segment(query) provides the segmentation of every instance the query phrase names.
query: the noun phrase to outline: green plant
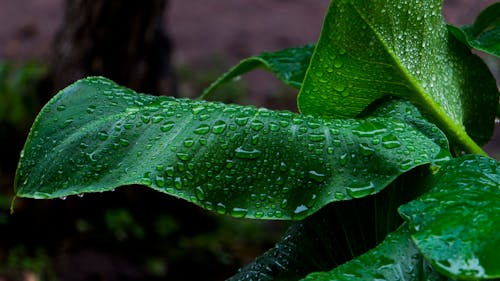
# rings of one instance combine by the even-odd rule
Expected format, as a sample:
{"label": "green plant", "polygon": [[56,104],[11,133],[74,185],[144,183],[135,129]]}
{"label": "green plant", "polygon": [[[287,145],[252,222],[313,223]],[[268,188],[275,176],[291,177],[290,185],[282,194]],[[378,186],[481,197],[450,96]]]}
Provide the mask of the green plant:
{"label": "green plant", "polygon": [[[211,102],[138,94],[101,77],[91,77],[76,82],[60,92],[44,107],[33,125],[18,166],[15,188],[18,197],[54,198],[83,193],[108,191],[122,185],[139,184],[185,199],[210,210],[236,217],[297,220],[277,245],[236,274],[232,280],[406,280],[491,279],[500,277],[500,165],[479,147],[491,138],[499,96],[495,81],[484,64],[466,46],[451,35],[440,14],[441,1],[334,0],[330,5],[318,44],[264,54],[244,60],[205,91],[204,98],[222,84],[256,67],[265,67],[287,84],[299,88],[298,105],[302,114]],[[485,11],[478,29],[498,30],[498,4]],[[481,48],[497,55],[500,38],[495,32]]]}

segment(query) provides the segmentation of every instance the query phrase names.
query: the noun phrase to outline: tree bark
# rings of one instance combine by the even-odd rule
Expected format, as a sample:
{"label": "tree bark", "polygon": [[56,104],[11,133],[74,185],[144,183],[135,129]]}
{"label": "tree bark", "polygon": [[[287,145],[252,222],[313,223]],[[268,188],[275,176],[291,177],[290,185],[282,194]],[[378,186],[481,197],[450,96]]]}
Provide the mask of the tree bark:
{"label": "tree bark", "polygon": [[171,44],[163,29],[163,14],[168,0],[151,0],[147,1],[131,0],[65,0],[65,14],[62,25],[55,38],[51,69],[49,76],[54,90],[61,89],[81,78],[93,75],[101,75],[109,78],[120,84],[127,86],[141,92],[154,93],[173,89],[171,78],[170,60]]}

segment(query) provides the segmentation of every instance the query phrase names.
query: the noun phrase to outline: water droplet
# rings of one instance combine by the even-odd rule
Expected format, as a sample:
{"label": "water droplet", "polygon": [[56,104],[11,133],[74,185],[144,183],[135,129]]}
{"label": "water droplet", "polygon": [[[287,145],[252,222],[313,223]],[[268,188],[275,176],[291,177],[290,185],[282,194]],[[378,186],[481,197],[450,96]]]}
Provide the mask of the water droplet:
{"label": "water droplet", "polygon": [[199,201],[203,201],[205,198],[205,193],[201,186],[197,186],[195,189],[195,194],[197,198]]}
{"label": "water droplet", "polygon": [[359,198],[364,197],[371,194],[375,191],[375,186],[373,182],[368,182],[370,183],[354,183],[347,187],[347,192],[351,197],[355,198]]}
{"label": "water droplet", "polygon": [[299,217],[305,216],[305,215],[309,210],[309,208],[305,205],[298,205],[294,211],[294,217],[301,218]]}
{"label": "water droplet", "polygon": [[323,134],[313,134],[309,136],[310,140],[314,142],[320,142],[325,140],[325,135]]}
{"label": "water droplet", "polygon": [[284,172],[288,170],[288,168],[285,162],[281,162],[280,165],[280,171]]}
{"label": "water droplet", "polygon": [[164,123],[160,128],[161,131],[163,132],[167,132],[171,130],[174,126],[175,125],[173,121],[168,121]]}
{"label": "water droplet", "polygon": [[367,121],[362,123],[357,127],[352,130],[353,133],[359,136],[364,137],[372,137],[383,133],[387,131],[387,129],[384,125],[377,122],[373,122]]}
{"label": "water droplet", "polygon": [[141,184],[149,186],[152,184],[151,175],[151,173],[150,172],[146,172],[143,176],[143,178],[141,180]]}
{"label": "water droplet", "polygon": [[[334,90],[336,90],[338,92],[344,92],[346,88],[345,84],[342,82],[336,81],[338,82],[336,82],[332,85]],[[347,96],[349,94],[344,95],[344,93],[342,93],[343,96]],[[345,93],[347,93],[346,91]]]}
{"label": "water droplet", "polygon": [[154,115],[152,118],[152,123],[156,123],[155,124],[160,122],[164,120],[166,118],[162,115]]}
{"label": "water droplet", "polygon": [[57,106],[56,110],[57,108],[57,111],[63,111],[67,108],[66,107],[65,105],[61,105]]}
{"label": "water droplet", "polygon": [[188,147],[188,148],[193,146],[195,141],[191,138],[187,138],[187,139],[183,141],[183,143],[184,147]]}
{"label": "water droplet", "polygon": [[336,192],[334,196],[335,196],[335,199],[340,200],[341,200],[345,199],[346,195],[344,193],[340,192]]}
{"label": "water droplet", "polygon": [[63,127],[66,127],[70,125],[74,120],[73,118],[69,118],[66,120],[65,121],[63,124]]}
{"label": "water droplet", "polygon": [[185,161],[189,160],[189,154],[187,153],[182,152],[178,152],[177,154],[176,152],[176,155],[180,160]]}
{"label": "water droplet", "polygon": [[174,180],[174,187],[179,190],[183,188],[182,179],[180,177],[176,177]]}
{"label": "water droplet", "polygon": [[359,146],[360,146],[360,151],[363,156],[368,156],[372,155],[375,151],[374,149],[366,144],[361,143]]}
{"label": "water droplet", "polygon": [[166,166],[165,172],[168,176],[173,177],[174,175],[175,170],[173,166],[168,166],[167,168]]}
{"label": "water droplet", "polygon": [[212,130],[213,133],[216,134],[222,134],[226,128],[226,123],[222,120],[217,120],[214,124]]}
{"label": "water droplet", "polygon": [[345,166],[347,163],[348,159],[348,155],[349,154],[346,153],[342,154],[339,158],[339,162],[341,166]]}
{"label": "water droplet", "polygon": [[161,176],[156,176],[155,182],[158,187],[162,187],[165,186],[165,179]]}
{"label": "water droplet", "polygon": [[129,146],[130,143],[129,142],[127,139],[123,139],[123,138],[119,140],[120,145],[124,147]]}
{"label": "water droplet", "polygon": [[192,112],[195,116],[196,115],[205,109],[206,108],[202,105],[198,105],[192,108]]}
{"label": "water droplet", "polygon": [[398,138],[391,134],[387,135],[382,138],[382,144],[385,148],[390,149],[396,148],[401,146],[401,144],[398,139]]}
{"label": "water droplet", "polygon": [[243,147],[238,147],[235,151],[236,154],[234,155],[238,158],[247,159],[253,159],[257,158],[261,155],[261,151],[256,149],[250,149],[252,150],[241,148]]}
{"label": "water droplet", "polygon": [[208,133],[210,129],[210,127],[206,124],[202,124],[198,126],[194,131],[195,134],[203,135]]}
{"label": "water droplet", "polygon": [[260,211],[256,211],[255,214],[255,218],[262,218],[264,216],[264,212]]}
{"label": "water droplet", "polygon": [[94,113],[94,112],[96,108],[96,106],[94,105],[89,105],[87,109],[86,110],[87,113],[90,114]]}
{"label": "water droplet", "polygon": [[308,173],[309,178],[310,178],[317,182],[323,182],[325,178],[325,175],[316,171],[312,170],[311,169]]}
{"label": "water droplet", "polygon": [[102,141],[103,141],[107,140],[109,136],[107,132],[105,131],[101,131],[99,132],[98,133],[98,139]]}
{"label": "water droplet", "polygon": [[234,217],[240,218],[245,217],[248,212],[248,210],[243,208],[234,208],[230,211],[230,215]]}
{"label": "water droplet", "polygon": [[250,126],[254,131],[260,131],[264,126],[263,122],[260,120],[253,120]]}
{"label": "water droplet", "polygon": [[144,124],[145,124],[149,123],[151,116],[149,115],[141,115],[141,119]]}
{"label": "water droplet", "polygon": [[235,120],[236,124],[240,125],[241,126],[245,126],[247,124],[249,117],[245,116],[241,116],[243,117],[237,117]]}
{"label": "water droplet", "polygon": [[226,212],[226,206],[222,203],[218,203],[216,207],[216,212],[220,214],[225,214]]}

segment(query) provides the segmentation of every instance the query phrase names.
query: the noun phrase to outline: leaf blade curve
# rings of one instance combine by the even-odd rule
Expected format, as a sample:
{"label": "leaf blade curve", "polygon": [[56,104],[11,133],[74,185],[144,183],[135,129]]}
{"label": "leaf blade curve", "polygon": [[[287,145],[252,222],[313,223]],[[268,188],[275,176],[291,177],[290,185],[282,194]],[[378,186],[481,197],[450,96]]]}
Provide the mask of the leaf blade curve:
{"label": "leaf blade curve", "polygon": [[236,216],[281,219],[300,219],[316,211],[329,202],[362,197],[379,192],[400,174],[414,167],[433,161],[444,149],[419,129],[401,119],[377,116],[359,120],[353,119],[328,120],[286,112],[202,101],[150,96],[136,93],[104,78],[94,77],[77,81],[54,97],[44,108],[35,121],[21,156],[15,183],[16,192],[19,197],[51,198],[83,193],[110,190],[122,185],[141,184],[187,200],[211,210]]}

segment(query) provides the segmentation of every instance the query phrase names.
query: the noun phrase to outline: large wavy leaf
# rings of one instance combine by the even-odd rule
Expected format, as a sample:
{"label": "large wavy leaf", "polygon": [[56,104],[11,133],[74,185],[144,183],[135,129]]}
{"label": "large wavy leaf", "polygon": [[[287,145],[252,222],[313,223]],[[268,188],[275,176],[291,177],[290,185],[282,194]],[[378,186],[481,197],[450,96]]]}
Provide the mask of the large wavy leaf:
{"label": "large wavy leaf", "polygon": [[309,44],[300,47],[290,48],[274,52],[265,52],[259,55],[250,57],[241,61],[240,63],[232,68],[209,86],[204,91],[201,98],[207,98],[218,88],[224,84],[250,71],[260,67],[265,69],[275,74],[282,82],[295,88],[300,88],[310,61],[313,52],[315,47],[313,44]]}
{"label": "large wavy leaf", "polygon": [[322,32],[298,98],[299,108],[302,113],[320,116],[339,117],[354,117],[373,101],[383,96],[392,95],[408,99],[418,106],[427,117],[441,128],[453,142],[472,152],[484,153],[469,137],[482,144],[489,140],[493,131],[495,108],[498,101],[498,93],[494,79],[482,61],[471,53],[465,46],[448,35],[448,31],[440,13],[442,0],[421,1],[409,0],[388,1],[384,0],[365,1],[361,0],[338,0],[332,1],[325,19]]}
{"label": "large wavy leaf", "polygon": [[451,161],[443,166],[437,174],[428,183],[430,190],[419,198],[401,207],[400,212],[404,218],[408,220],[413,240],[421,251],[430,261],[435,268],[451,278],[467,279],[494,278],[500,278],[500,163],[492,159],[478,156],[467,156]]}
{"label": "large wavy leaf", "polygon": [[[241,217],[285,219],[299,219],[314,212],[329,202],[363,197],[380,191],[400,174],[417,166],[427,163],[442,155],[443,149],[417,127],[404,121],[401,117],[371,117],[360,120],[350,119],[328,120],[286,112],[217,103],[143,95],[119,86],[104,78],[88,78],[79,81],[60,92],[44,108],[34,123],[22,154],[16,177],[16,194],[22,197],[51,198],[83,193],[111,190],[122,185],[141,184],[188,200],[208,209]],[[395,102],[387,107],[395,107]]]}
{"label": "large wavy leaf", "polygon": [[495,56],[500,57],[500,3],[495,3],[490,6],[481,12],[475,21],[473,25],[465,25],[461,27],[456,27],[449,24],[448,28],[459,40],[470,47],[490,54]]}
{"label": "large wavy leaf", "polygon": [[331,280],[342,281],[375,280],[395,280],[418,281],[422,280],[433,281],[444,281],[449,280],[435,271],[426,261],[415,246],[405,225],[403,225],[399,230],[391,234],[378,246],[372,250],[328,272],[317,272],[310,274],[302,280],[307,281],[327,281]]}

